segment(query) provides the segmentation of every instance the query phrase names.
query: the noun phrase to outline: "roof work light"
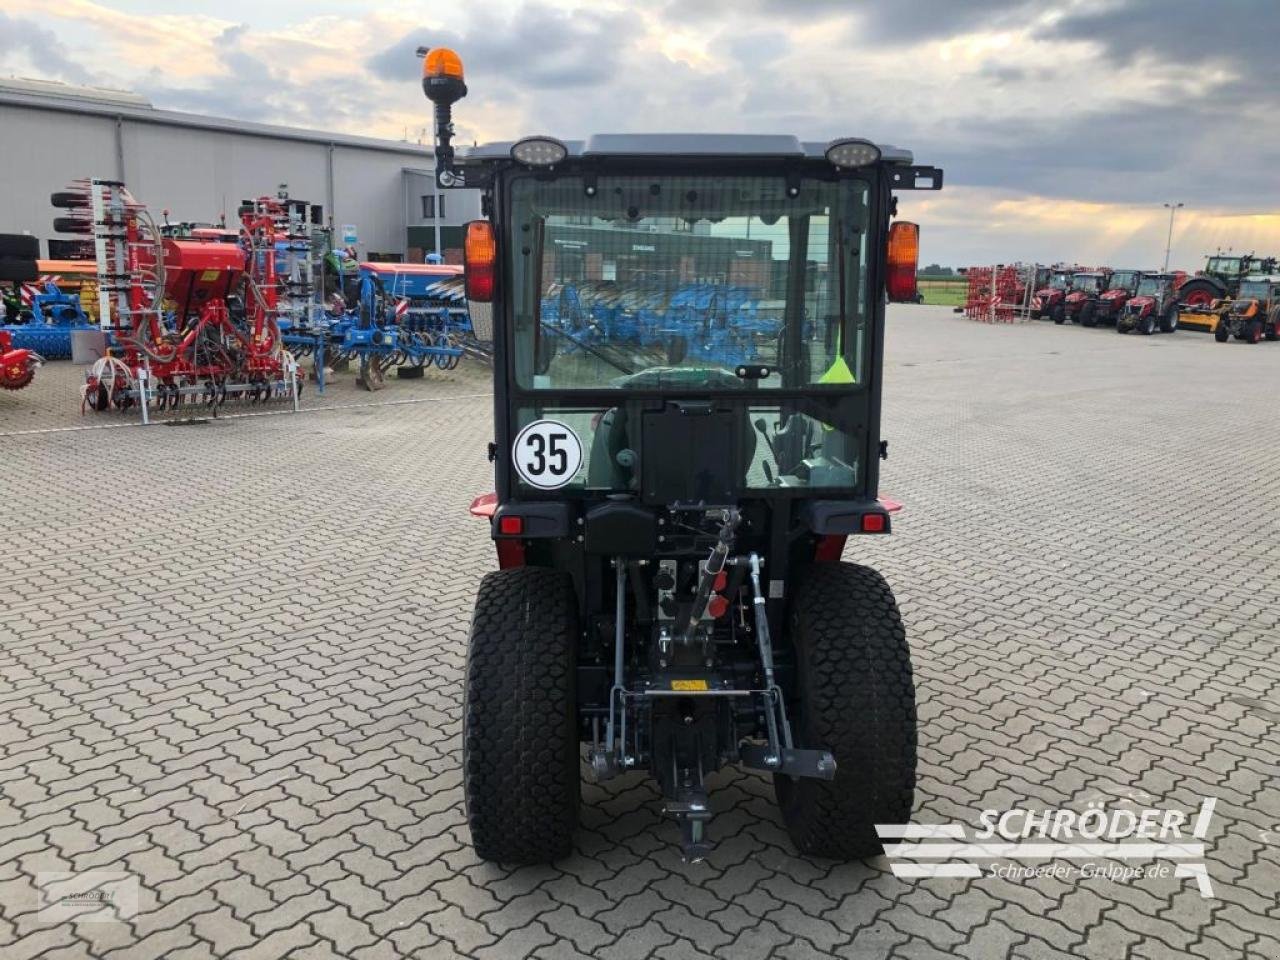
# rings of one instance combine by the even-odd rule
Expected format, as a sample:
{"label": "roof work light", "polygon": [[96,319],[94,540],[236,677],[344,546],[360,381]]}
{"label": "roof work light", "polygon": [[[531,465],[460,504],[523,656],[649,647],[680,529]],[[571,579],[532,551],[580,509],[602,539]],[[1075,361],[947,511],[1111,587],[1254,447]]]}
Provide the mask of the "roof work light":
{"label": "roof work light", "polygon": [[825,151],[825,156],[834,166],[844,169],[851,169],[870,165],[881,159],[881,150],[874,144],[862,138],[842,138],[830,142]]}
{"label": "roof work light", "polygon": [[551,167],[563,161],[568,153],[567,145],[556,139],[548,136],[531,136],[522,139],[513,144],[510,151],[513,159],[529,167]]}

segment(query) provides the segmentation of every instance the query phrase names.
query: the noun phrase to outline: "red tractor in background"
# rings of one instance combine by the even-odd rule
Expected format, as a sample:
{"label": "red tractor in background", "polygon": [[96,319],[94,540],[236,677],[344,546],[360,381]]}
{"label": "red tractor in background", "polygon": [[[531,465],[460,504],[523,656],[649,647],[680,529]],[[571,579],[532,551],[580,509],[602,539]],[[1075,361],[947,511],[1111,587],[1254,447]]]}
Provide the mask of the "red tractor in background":
{"label": "red tractor in background", "polygon": [[1032,303],[1032,316],[1037,319],[1051,318],[1057,324],[1064,323],[1066,318],[1065,305],[1066,294],[1071,290],[1075,271],[1067,269],[1053,269],[1047,285],[1036,291]]}
{"label": "red tractor in background", "polygon": [[1108,270],[1076,272],[1072,277],[1072,290],[1065,295],[1063,305],[1065,318],[1087,327],[1095,326],[1099,298],[1109,287],[1111,274]]}
{"label": "red tractor in background", "polygon": [[1122,314],[1128,301],[1136,294],[1139,283],[1144,274],[1142,270],[1114,270],[1106,290],[1101,293],[1097,299],[1094,316],[1094,324],[1106,323],[1114,324]]}
{"label": "red tractor in background", "polygon": [[1178,285],[1178,275],[1171,273],[1145,273],[1140,279],[1134,296],[1128,300],[1116,321],[1116,332],[1124,333],[1134,330],[1145,335],[1150,335],[1158,330],[1170,333],[1176,330],[1179,322]]}

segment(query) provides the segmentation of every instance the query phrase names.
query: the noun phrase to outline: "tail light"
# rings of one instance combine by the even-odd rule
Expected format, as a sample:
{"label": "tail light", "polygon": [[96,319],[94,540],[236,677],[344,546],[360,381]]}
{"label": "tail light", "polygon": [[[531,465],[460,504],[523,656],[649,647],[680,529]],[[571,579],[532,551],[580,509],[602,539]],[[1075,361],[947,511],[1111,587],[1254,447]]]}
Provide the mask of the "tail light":
{"label": "tail light", "polygon": [[465,235],[464,252],[466,296],[470,300],[487,303],[493,301],[496,261],[496,242],[491,223],[484,220],[467,222]]}
{"label": "tail light", "polygon": [[894,302],[913,302],[917,295],[917,272],[919,245],[919,225],[902,220],[891,225],[888,237],[886,286],[889,299]]}

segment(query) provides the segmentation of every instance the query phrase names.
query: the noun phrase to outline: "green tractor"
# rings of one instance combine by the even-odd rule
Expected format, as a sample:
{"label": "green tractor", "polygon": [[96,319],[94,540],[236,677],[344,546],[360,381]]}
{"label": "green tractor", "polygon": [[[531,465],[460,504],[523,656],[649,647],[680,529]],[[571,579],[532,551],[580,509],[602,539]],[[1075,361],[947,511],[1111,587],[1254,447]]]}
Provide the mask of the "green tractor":
{"label": "green tractor", "polygon": [[[740,766],[772,775],[782,818],[799,852],[839,860],[879,854],[879,826],[909,819],[915,780],[916,709],[909,648],[892,589],[874,568],[842,560],[847,541],[889,533],[891,505],[878,497],[885,302],[916,299],[917,225],[894,220],[896,191],[941,188],[942,170],[915,164],[910,152],[855,137],[814,144],[788,135],[613,134],[566,142],[545,135],[454,149],[451,106],[466,93],[460,58],[450,50],[424,50],[424,89],[435,105],[437,184],[481,190],[484,219],[467,224],[464,248],[468,299],[492,307],[495,493],[476,498],[471,512],[488,520],[501,566],[478,583],[463,695],[463,792],[473,845],[481,859],[506,863],[550,861],[571,853],[579,806],[581,748],[597,781],[644,769],[652,774],[690,862],[708,854],[711,775],[721,767]],[[724,321],[740,332],[772,324],[752,355],[731,362],[697,339],[678,358],[636,342],[628,327],[712,316],[710,300],[676,304],[691,278],[720,291],[749,291],[748,302]],[[616,311],[597,317],[592,334],[565,326],[556,312],[556,277],[569,256],[597,285],[610,287]]]}
{"label": "green tractor", "polygon": [[1275,273],[1280,271],[1280,260],[1273,257],[1262,258],[1254,254],[1236,255],[1219,253],[1208,257],[1205,268],[1185,281],[1178,289],[1178,301],[1181,309],[1207,308],[1216,300],[1233,298],[1237,295],[1241,281],[1250,275]]}

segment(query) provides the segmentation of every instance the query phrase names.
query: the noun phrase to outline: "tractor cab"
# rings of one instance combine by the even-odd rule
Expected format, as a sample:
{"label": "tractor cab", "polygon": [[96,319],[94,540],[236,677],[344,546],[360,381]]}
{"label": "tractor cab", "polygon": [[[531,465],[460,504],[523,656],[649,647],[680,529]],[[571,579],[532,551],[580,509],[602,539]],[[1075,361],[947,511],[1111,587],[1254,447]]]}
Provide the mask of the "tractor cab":
{"label": "tractor cab", "polygon": [[1140,270],[1122,270],[1113,271],[1105,290],[1099,295],[1096,306],[1096,322],[1115,322],[1123,311],[1126,304],[1136,293],[1143,274]]}
{"label": "tractor cab", "polygon": [[1071,291],[1074,280],[1074,270],[1054,269],[1051,273],[1047,284],[1036,291],[1034,296],[1033,305],[1035,317],[1052,319],[1057,323],[1062,323],[1066,320],[1065,303],[1066,295]]}
{"label": "tractor cab", "polygon": [[1142,274],[1132,296],[1126,300],[1116,319],[1116,330],[1120,333],[1135,331],[1147,335],[1157,332],[1173,332],[1179,325],[1180,312],[1175,292],[1178,275],[1170,273],[1147,272]]}
{"label": "tractor cab", "polygon": [[1233,336],[1238,340],[1256,344],[1264,338],[1268,340],[1280,339],[1280,275],[1254,275],[1241,280],[1235,297],[1214,302],[1210,308],[1216,319],[1213,330],[1217,342],[1224,342]]}
{"label": "tractor cab", "polygon": [[1111,274],[1107,271],[1083,271],[1074,273],[1071,283],[1071,291],[1065,294],[1064,305],[1067,318],[1084,326],[1094,326],[1096,322],[1096,314],[1099,298],[1109,287]]}
{"label": "tractor cab", "polygon": [[604,134],[570,142],[542,136],[454,149],[450,108],[467,92],[456,53],[425,50],[423,89],[435,104],[438,184],[480,190],[486,219],[465,226],[465,284],[468,298],[493,316],[495,493],[476,499],[472,512],[488,519],[501,567],[479,586],[469,648],[464,733],[464,790],[473,842],[481,857],[505,862],[549,860],[568,852],[577,816],[580,744],[598,781],[636,770],[652,771],[689,860],[710,850],[708,777],[733,763],[773,774],[785,819],[800,850],[838,858],[879,852],[874,824],[906,821],[914,777],[914,696],[905,636],[888,585],[869,567],[839,562],[848,537],[889,533],[889,507],[878,498],[885,300],[914,300],[919,229],[894,219],[894,190],[940,189],[943,172],[915,164],[909,151],[856,138],[813,144],[788,135]]}

